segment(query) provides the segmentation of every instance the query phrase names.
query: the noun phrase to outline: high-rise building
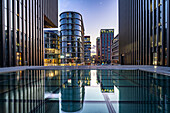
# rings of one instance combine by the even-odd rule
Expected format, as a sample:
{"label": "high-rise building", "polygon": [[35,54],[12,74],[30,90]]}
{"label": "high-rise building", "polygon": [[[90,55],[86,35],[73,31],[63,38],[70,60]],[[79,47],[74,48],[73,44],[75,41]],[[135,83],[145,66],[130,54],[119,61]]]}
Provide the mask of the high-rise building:
{"label": "high-rise building", "polygon": [[91,63],[91,47],[90,36],[85,36],[84,39],[84,57],[85,65],[90,65]]}
{"label": "high-rise building", "polygon": [[45,43],[44,47],[45,45],[44,49],[45,47],[45,51],[44,55],[45,53],[44,62],[44,66],[56,66],[60,65],[61,62],[60,57],[60,37],[58,31],[59,30],[53,30],[46,28],[48,29],[44,29],[44,42],[45,40],[44,44]]}
{"label": "high-rise building", "polygon": [[61,54],[61,61],[62,65],[84,65],[84,28],[82,15],[79,13],[70,11],[68,12],[64,12],[60,14],[60,21],[61,37],[62,41]]}
{"label": "high-rise building", "polygon": [[138,65],[155,65],[170,66],[170,48],[169,27],[169,0],[119,0],[119,40],[120,54],[119,56],[121,64]]}
{"label": "high-rise building", "polygon": [[111,42],[112,44],[111,40],[112,41],[114,37],[114,29],[101,29],[100,34],[100,60],[102,64],[111,64]]}
{"label": "high-rise building", "polygon": [[111,47],[112,51],[112,55],[111,53],[112,57],[112,62],[111,60],[112,65],[116,65],[119,64],[119,35],[118,35],[115,37],[114,38],[112,41],[112,49]]}
{"label": "high-rise building", "polygon": [[97,37],[96,40],[96,63],[99,64],[100,64],[100,37]]}
{"label": "high-rise building", "polygon": [[[20,66],[31,65],[43,65],[44,63],[44,40],[43,36],[44,18],[44,0],[1,0],[0,3],[0,55],[0,67]],[[49,14],[48,19],[52,18]],[[53,17],[56,16],[57,18],[57,14],[54,14]],[[49,7],[52,8],[56,8],[54,7]],[[55,4],[56,6],[57,8],[57,4]],[[52,4],[47,4],[50,5]]]}

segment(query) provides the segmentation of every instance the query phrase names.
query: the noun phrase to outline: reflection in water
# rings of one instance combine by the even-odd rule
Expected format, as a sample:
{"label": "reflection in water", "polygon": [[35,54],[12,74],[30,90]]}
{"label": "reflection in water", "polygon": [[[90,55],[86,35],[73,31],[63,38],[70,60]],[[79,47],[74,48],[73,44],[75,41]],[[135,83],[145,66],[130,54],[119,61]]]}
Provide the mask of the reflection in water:
{"label": "reflection in water", "polygon": [[125,113],[123,112],[134,113],[169,113],[170,111],[170,101],[169,103],[170,95],[170,77],[164,75],[160,75],[148,72],[145,72],[137,70],[135,71],[117,71],[119,72],[113,71],[113,72],[116,78],[120,78],[115,83],[119,90],[119,113]]}
{"label": "reflection in water", "polygon": [[114,93],[114,87],[113,78],[111,77],[113,77],[111,72],[113,71],[109,70],[99,70],[97,73],[98,77],[97,77],[100,84],[102,93]]}
{"label": "reflection in water", "polygon": [[43,88],[44,82],[44,71],[38,71],[40,70],[33,71],[29,70],[31,71],[22,71],[4,74],[1,74],[0,77],[0,109],[2,113],[27,113],[35,111],[38,112],[44,112],[44,104],[45,106],[44,99],[44,86]]}
{"label": "reflection in water", "polygon": [[[22,71],[10,73],[0,74],[0,112],[5,113],[28,113],[32,112],[39,113],[47,113],[70,112],[81,112],[94,111],[100,109],[106,110],[105,113],[109,112],[124,113],[170,113],[170,78],[169,76],[154,74],[154,73],[139,71],[140,70],[132,71],[110,70],[51,70],[28,70],[26,71]],[[102,107],[98,106],[102,105]]]}
{"label": "reflection in water", "polygon": [[82,79],[83,75],[82,71],[78,70],[68,71],[63,70],[62,73],[63,76],[62,80],[61,97],[61,107],[62,107],[61,109],[66,112],[74,112],[78,111],[82,108],[84,99],[84,88]]}

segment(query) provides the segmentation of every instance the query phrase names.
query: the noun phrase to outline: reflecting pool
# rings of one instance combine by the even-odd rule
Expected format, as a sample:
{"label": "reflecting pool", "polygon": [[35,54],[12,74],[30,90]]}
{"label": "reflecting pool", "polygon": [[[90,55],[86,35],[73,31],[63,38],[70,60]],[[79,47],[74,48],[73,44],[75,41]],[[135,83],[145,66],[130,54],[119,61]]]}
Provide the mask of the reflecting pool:
{"label": "reflecting pool", "polygon": [[129,70],[26,70],[10,73],[0,74],[0,113],[65,113],[69,112],[84,113],[170,113],[170,76],[161,75],[153,73],[136,70],[131,71]]}

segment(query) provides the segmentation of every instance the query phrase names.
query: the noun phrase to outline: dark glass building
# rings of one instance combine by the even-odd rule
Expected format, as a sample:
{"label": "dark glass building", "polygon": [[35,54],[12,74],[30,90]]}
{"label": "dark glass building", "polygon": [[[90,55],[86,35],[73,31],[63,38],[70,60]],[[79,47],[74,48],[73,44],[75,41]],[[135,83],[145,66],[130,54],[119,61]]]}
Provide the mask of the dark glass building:
{"label": "dark glass building", "polygon": [[[0,55],[0,67],[20,66],[31,65],[43,65],[44,63],[44,53],[43,55],[44,49],[44,40],[43,36],[44,18],[44,9],[43,4],[44,6],[44,0],[1,0],[0,3]],[[56,6],[57,8],[57,4],[55,4]],[[50,16],[48,16],[49,18],[50,20]]]}
{"label": "dark glass building", "polygon": [[116,65],[119,64],[119,35],[118,35],[115,37],[114,38],[112,41],[112,62],[111,60],[112,65]]}
{"label": "dark glass building", "polygon": [[44,66],[56,66],[60,65],[61,60],[60,59],[60,37],[58,31],[59,30],[53,30],[46,28],[48,29],[44,29],[44,35],[45,45],[44,49],[45,47],[45,51],[44,55],[45,53],[44,62]]}
{"label": "dark glass building", "polygon": [[121,64],[138,65],[155,65],[170,66],[170,52],[169,23],[169,0],[125,0],[119,0],[119,27],[120,53],[119,57],[121,62]]}
{"label": "dark glass building", "polygon": [[61,57],[61,61],[62,65],[84,65],[84,27],[83,22],[82,15],[76,12],[72,12],[70,11],[68,12],[64,12],[60,14],[60,21],[61,35],[62,43],[61,52],[62,50]]}
{"label": "dark glass building", "polygon": [[111,42],[112,44],[111,40],[112,41],[114,37],[114,29],[102,29],[100,32],[100,36],[101,34],[100,39],[100,62],[103,64],[111,64]]}
{"label": "dark glass building", "polygon": [[85,36],[84,39],[84,57],[85,65],[91,65],[91,47],[90,36]]}
{"label": "dark glass building", "polygon": [[99,64],[100,64],[100,37],[97,37],[96,40],[96,63]]}

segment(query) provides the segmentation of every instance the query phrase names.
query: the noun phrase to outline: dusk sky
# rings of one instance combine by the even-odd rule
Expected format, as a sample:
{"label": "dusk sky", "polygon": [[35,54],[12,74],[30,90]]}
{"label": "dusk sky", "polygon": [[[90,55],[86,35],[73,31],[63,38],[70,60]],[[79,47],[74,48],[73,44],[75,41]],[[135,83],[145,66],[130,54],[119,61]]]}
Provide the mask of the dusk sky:
{"label": "dusk sky", "polygon": [[118,0],[59,0],[59,15],[61,12],[68,11],[74,11],[78,12],[83,15],[83,19],[85,30],[85,35],[89,35],[91,36],[92,48],[92,53],[96,52],[95,51],[96,42],[96,38],[100,36],[100,29],[115,29],[115,37],[118,33]]}

